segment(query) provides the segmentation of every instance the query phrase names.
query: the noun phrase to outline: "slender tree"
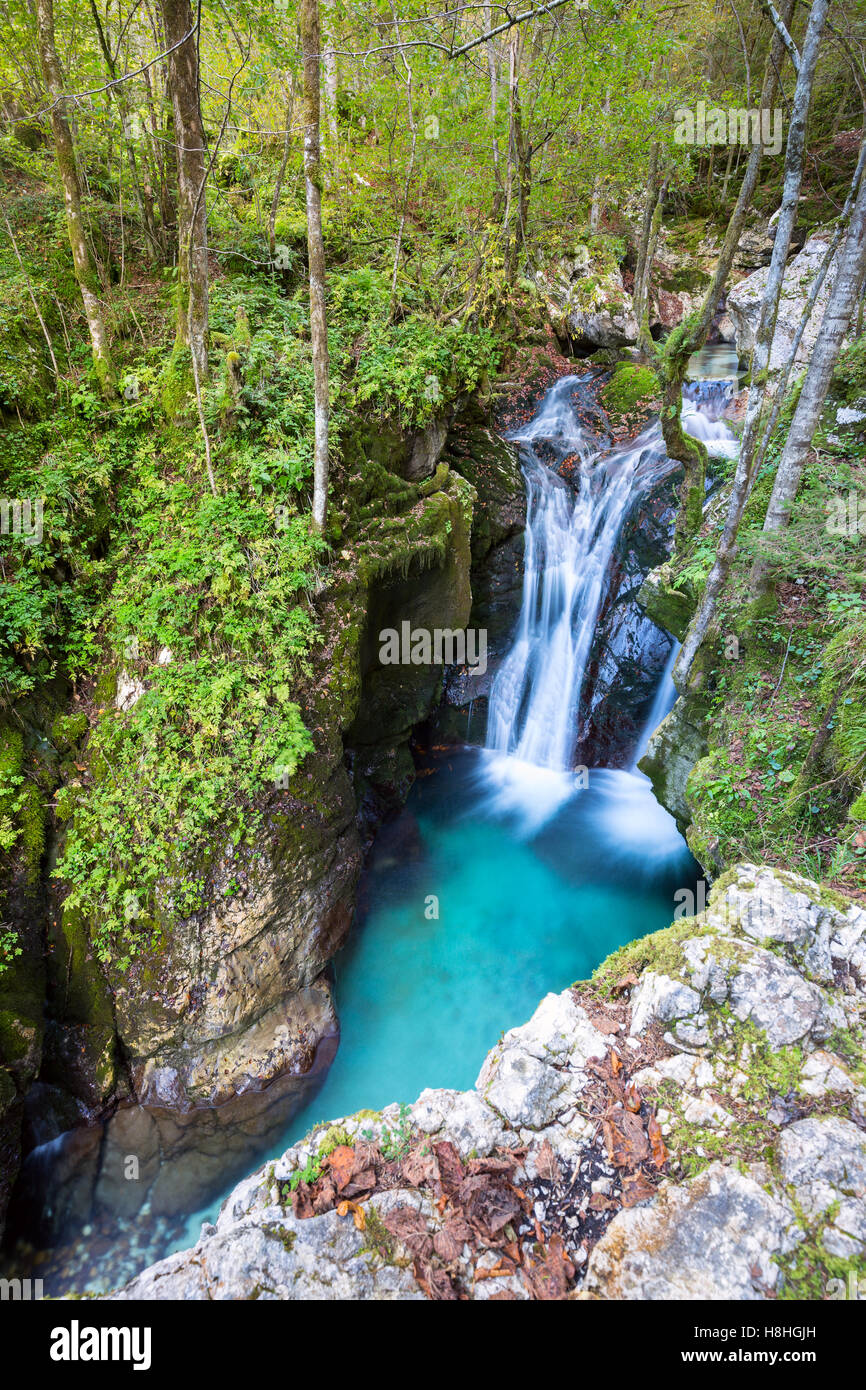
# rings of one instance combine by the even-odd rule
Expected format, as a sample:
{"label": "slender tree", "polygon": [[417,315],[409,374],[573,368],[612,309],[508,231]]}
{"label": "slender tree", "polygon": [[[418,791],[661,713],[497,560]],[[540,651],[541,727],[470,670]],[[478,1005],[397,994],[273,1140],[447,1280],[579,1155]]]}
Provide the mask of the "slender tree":
{"label": "slender tree", "polygon": [[84,307],[90,335],[95,372],[103,395],[108,399],[116,398],[117,391],[116,376],[101,309],[99,280],[88,246],[81,206],[81,194],[72,133],[67,117],[62,71],[56,49],[53,0],[36,0],[36,13],[41,67],[46,90],[51,103],[51,123],[57,163],[63,187],[67,227],[76,276]]}
{"label": "slender tree", "polygon": [[[814,434],[818,426],[835,366],[866,278],[866,177],[861,183],[850,221],[833,290],[826,308],[780,459],[763,527],[765,535],[777,533],[788,527],[792,507],[799,487]],[[749,583],[757,600],[768,590],[766,559],[762,556],[756,560]]]}
{"label": "slender tree", "polygon": [[[753,142],[735,207],[730,217],[712,281],[698,310],[673,332],[655,359],[663,394],[662,431],[668,456],[683,464],[684,474],[675,531],[675,547],[681,552],[698,529],[703,515],[707,454],[704,444],[686,433],[681,420],[682,390],[689,359],[704,344],[733,265],[733,261],[757,185],[763,154],[762,144],[759,138]],[[778,84],[780,66],[785,47],[784,38],[776,28],[770,45],[765,66],[760,103],[762,109],[772,108]],[[794,8],[794,0],[784,0],[783,17],[787,23]]]}
{"label": "slender tree", "polygon": [[329,372],[328,335],[325,296],[325,261],[322,229],[320,143],[320,41],[318,0],[300,0],[299,23],[303,62],[303,110],[304,154],[312,359],[314,375],[314,485],[312,517],[314,527],[320,531],[324,529],[327,514],[329,410]]}
{"label": "slender tree", "polygon": [[727,580],[736,550],[738,529],[753,486],[762,452],[759,448],[759,437],[766,404],[766,376],[775,330],[786,263],[798,209],[805,154],[806,126],[817,62],[827,16],[828,0],[815,0],[811,10],[803,45],[788,132],[782,202],[763,299],[752,359],[752,379],[738,459],[722,536],[697,614],[691,624],[675,666],[674,678],[685,683],[695,657],[712,623],[719,597]]}
{"label": "slender tree", "polygon": [[167,60],[177,158],[178,196],[178,268],[177,345],[190,350],[197,386],[207,381],[209,367],[208,350],[209,327],[207,217],[205,185],[207,172],[206,141],[200,106],[198,40],[197,26],[189,0],[161,0],[161,11],[168,53]]}

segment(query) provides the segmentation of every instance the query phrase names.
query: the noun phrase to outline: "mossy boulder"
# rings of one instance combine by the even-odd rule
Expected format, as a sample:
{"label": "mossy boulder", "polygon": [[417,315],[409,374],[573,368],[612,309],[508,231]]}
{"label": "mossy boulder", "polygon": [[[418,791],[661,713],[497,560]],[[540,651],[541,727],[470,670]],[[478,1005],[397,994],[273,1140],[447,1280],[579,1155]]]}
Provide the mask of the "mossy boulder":
{"label": "mossy boulder", "polygon": [[615,419],[634,415],[637,411],[645,412],[654,408],[658,401],[660,389],[658,379],[650,368],[622,362],[615,367],[612,375],[601,391],[601,398],[608,413]]}

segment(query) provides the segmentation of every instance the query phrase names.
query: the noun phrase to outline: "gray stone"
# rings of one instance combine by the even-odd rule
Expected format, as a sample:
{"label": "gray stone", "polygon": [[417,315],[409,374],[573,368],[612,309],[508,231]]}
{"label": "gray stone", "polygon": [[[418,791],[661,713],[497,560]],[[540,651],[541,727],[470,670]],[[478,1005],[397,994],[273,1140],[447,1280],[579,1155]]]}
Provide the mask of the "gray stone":
{"label": "gray stone", "polygon": [[772,1254],[789,1252],[800,1237],[788,1206],[764,1192],[758,1182],[730,1167],[714,1164],[692,1181],[680,1186],[666,1183],[654,1203],[625,1210],[615,1217],[591,1253],[584,1287],[587,1293],[603,1299],[655,1300],[759,1300],[776,1289],[780,1273]]}

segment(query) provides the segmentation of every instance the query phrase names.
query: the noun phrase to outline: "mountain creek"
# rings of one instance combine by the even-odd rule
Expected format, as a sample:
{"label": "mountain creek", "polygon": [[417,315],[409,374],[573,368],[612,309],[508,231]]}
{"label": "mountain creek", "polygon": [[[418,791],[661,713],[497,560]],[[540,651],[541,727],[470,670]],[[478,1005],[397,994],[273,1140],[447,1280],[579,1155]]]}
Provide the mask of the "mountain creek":
{"label": "mountain creek", "polygon": [[[106,1292],[149,1263],[191,1243],[239,1176],[301,1137],[319,1118],[411,1101],[423,1086],[462,1088],[470,1084],[488,1049],[548,991],[585,977],[617,947],[668,925],[683,894],[694,889],[701,871],[637,761],[676,697],[669,674],[676,644],[643,613],[635,597],[652,565],[665,558],[673,515],[673,469],[652,421],[628,446],[613,445],[596,391],[605,374],[595,369],[562,378],[524,411],[525,423],[505,431],[505,452],[519,460],[526,493],[526,527],[500,541],[472,572],[473,620],[495,611],[489,672],[474,674],[471,667],[446,671],[444,699],[413,729],[412,747],[419,771],[404,808],[385,820],[372,842],[358,888],[355,923],[328,971],[339,1020],[319,1042],[301,1094],[248,1091],[243,1112],[224,1121],[219,1109],[121,1105],[106,1122],[41,1137],[37,1087],[32,1099],[34,1139],[9,1210],[10,1270],[39,1274],[48,1293]],[[736,353],[717,347],[696,358],[685,404],[687,427],[723,455],[733,435],[718,415],[736,375]],[[378,630],[386,607],[379,594],[367,617]],[[394,614],[407,596],[403,582],[386,602]]]}

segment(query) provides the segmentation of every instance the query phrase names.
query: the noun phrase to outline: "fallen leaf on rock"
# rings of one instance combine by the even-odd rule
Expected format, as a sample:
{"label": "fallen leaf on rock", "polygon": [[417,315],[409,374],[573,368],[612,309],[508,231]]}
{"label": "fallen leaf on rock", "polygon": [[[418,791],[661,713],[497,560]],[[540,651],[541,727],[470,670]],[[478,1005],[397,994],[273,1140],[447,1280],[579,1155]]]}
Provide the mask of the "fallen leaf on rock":
{"label": "fallen leaf on rock", "polygon": [[623,1180],[621,1204],[625,1208],[633,1206],[654,1196],[657,1189],[639,1172],[626,1174]]}
{"label": "fallen leaf on rock", "polygon": [[471,1229],[460,1216],[450,1218],[438,1232],[433,1237],[434,1250],[445,1262],[452,1262],[458,1259],[462,1253],[464,1245],[471,1241],[472,1235]]}
{"label": "fallen leaf on rock", "polygon": [[458,1297],[447,1271],[429,1266],[424,1266],[416,1262],[414,1270],[416,1281],[429,1299],[436,1301],[456,1301]]}
{"label": "fallen leaf on rock", "polygon": [[477,1267],[474,1276],[476,1282],[494,1278],[506,1277],[511,1275],[514,1271],[510,1264],[504,1264],[500,1262],[492,1267]]}
{"label": "fallen leaf on rock", "polygon": [[466,1218],[484,1238],[493,1239],[501,1229],[515,1217],[521,1209],[521,1204],[513,1187],[500,1176],[479,1174],[466,1177],[460,1185],[456,1199]]}
{"label": "fallen leaf on rock", "polygon": [[549,1141],[546,1137],[539,1148],[536,1158],[536,1171],[539,1178],[555,1183],[561,1182],[562,1174],[560,1164]]}
{"label": "fallen leaf on rock", "polygon": [[431,1146],[438,1165],[439,1177],[443,1191],[449,1195],[456,1193],[464,1177],[464,1169],[462,1161],[454,1145],[449,1141],[442,1141]]}
{"label": "fallen leaf on rock", "polygon": [[650,1156],[650,1145],[640,1117],[625,1109],[610,1108],[602,1119],[603,1134],[609,1159],[616,1167],[634,1168]]}
{"label": "fallen leaf on rock", "polygon": [[436,1160],[430,1152],[421,1152],[427,1145],[417,1145],[402,1162],[401,1168],[403,1177],[407,1185],[417,1187],[432,1180],[436,1173]]}
{"label": "fallen leaf on rock", "polygon": [[601,1192],[591,1194],[589,1202],[589,1209],[596,1211],[606,1211],[615,1209],[619,1204]]}
{"label": "fallen leaf on rock", "polygon": [[574,1276],[574,1267],[565,1255],[562,1239],[559,1235],[553,1235],[541,1261],[526,1266],[522,1271],[523,1278],[534,1299],[546,1301],[562,1300],[566,1297],[569,1282]]}
{"label": "fallen leaf on rock", "polygon": [[315,1215],[309,1188],[307,1184],[301,1183],[291,1194],[292,1207],[294,1216],[298,1219],[308,1219]]}
{"label": "fallen leaf on rock", "polygon": [[622,993],[638,984],[638,978],[633,971],[630,971],[622,977],[612,987],[612,994]]}
{"label": "fallen leaf on rock", "polygon": [[647,1128],[652,1151],[652,1156],[656,1167],[660,1168],[667,1162],[668,1154],[657,1117],[653,1115],[649,1119]]}
{"label": "fallen leaf on rock", "polygon": [[639,1089],[632,1080],[627,1085],[625,1091],[625,1103],[628,1110],[634,1113],[639,1113],[641,1104],[641,1097]]}
{"label": "fallen leaf on rock", "polygon": [[338,1205],[336,1209],[339,1216],[344,1218],[351,1210],[353,1217],[354,1225],[358,1230],[363,1232],[366,1228],[366,1217],[363,1208],[356,1202],[348,1200],[343,1200]]}
{"label": "fallen leaf on rock", "polygon": [[403,1205],[386,1213],[383,1218],[383,1223],[390,1234],[400,1241],[413,1255],[429,1258],[433,1250],[433,1242],[427,1228],[426,1220],[420,1211],[413,1207]]}
{"label": "fallen leaf on rock", "polygon": [[327,1177],[323,1177],[317,1185],[317,1191],[314,1187],[312,1199],[313,1209],[317,1215],[331,1210],[335,1204],[336,1190],[333,1182]]}
{"label": "fallen leaf on rock", "polygon": [[350,1197],[355,1197],[371,1193],[377,1185],[377,1177],[373,1167],[355,1172],[350,1182],[343,1188],[343,1195]]}
{"label": "fallen leaf on rock", "polygon": [[354,1148],[345,1145],[341,1145],[333,1150],[328,1159],[328,1166],[337,1191],[341,1192],[352,1178],[356,1165],[356,1156]]}

